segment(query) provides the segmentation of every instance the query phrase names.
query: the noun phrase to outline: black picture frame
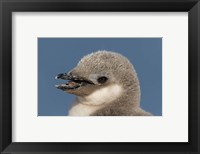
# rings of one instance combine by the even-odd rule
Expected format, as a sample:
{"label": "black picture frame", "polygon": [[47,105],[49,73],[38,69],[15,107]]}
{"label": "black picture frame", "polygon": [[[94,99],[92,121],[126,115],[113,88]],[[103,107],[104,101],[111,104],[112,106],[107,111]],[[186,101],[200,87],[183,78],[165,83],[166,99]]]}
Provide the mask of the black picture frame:
{"label": "black picture frame", "polygon": [[[199,100],[200,96],[198,91],[200,87],[199,77],[200,73],[199,69],[200,63],[200,4],[199,0],[0,0],[0,149],[1,153],[70,153],[106,153],[104,154],[113,153],[121,153],[144,154],[149,153],[172,154],[200,154],[200,107]],[[164,143],[62,143],[43,143],[45,142],[32,143],[12,142],[12,12],[64,12],[66,11],[79,11],[77,12],[86,11],[91,12],[95,11],[102,12],[106,11],[121,12],[188,12],[189,22],[189,43],[189,104],[189,142],[185,143],[172,142]]]}

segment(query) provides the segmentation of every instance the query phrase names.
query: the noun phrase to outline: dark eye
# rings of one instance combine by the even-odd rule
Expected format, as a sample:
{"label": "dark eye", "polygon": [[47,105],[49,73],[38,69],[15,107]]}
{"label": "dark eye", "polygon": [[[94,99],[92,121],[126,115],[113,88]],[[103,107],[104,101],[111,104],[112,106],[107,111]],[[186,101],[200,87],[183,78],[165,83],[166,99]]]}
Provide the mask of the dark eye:
{"label": "dark eye", "polygon": [[98,80],[98,82],[102,84],[106,82],[108,78],[106,77],[99,77]]}

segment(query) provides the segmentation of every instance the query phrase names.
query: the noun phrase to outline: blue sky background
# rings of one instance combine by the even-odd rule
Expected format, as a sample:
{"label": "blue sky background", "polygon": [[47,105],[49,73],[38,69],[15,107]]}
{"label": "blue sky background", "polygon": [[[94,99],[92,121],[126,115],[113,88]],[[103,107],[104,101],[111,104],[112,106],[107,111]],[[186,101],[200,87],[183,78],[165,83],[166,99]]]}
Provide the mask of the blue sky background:
{"label": "blue sky background", "polygon": [[162,115],[162,38],[38,38],[38,116],[66,116],[71,105],[74,100],[75,96],[66,93],[62,91],[55,88],[55,84],[63,83],[63,81],[55,80],[55,77],[57,74],[67,72],[77,65],[78,61],[84,56],[90,53],[95,51],[102,50],[112,51],[120,53],[125,56],[131,61],[135,68],[140,82],[141,90],[141,107],[146,110],[158,116]]}

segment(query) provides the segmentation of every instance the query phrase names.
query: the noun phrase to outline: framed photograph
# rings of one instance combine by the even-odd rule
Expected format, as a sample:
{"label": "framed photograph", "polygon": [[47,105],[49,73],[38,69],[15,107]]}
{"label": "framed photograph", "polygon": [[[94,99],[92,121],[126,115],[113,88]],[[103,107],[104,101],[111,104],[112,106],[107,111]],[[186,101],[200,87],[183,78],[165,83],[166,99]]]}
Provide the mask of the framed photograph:
{"label": "framed photograph", "polygon": [[199,67],[199,44],[200,4],[199,0],[157,1],[143,0],[139,1],[133,0],[124,1],[120,0],[98,0],[94,1],[46,0],[0,0],[0,62],[0,86],[0,100],[1,118],[0,145],[1,153],[116,153],[131,153],[138,154],[153,153],[170,154],[174,153],[185,154],[191,153],[196,154],[200,153],[200,138],[198,134],[200,130],[199,115],[200,110],[199,105],[198,81]]}

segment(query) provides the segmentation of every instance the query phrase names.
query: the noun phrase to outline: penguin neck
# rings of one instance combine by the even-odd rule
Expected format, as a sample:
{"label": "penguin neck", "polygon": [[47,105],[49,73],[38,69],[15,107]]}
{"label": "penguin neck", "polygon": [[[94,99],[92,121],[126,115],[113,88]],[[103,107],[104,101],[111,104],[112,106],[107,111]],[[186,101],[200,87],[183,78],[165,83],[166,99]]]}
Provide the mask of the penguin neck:
{"label": "penguin neck", "polygon": [[73,105],[69,112],[69,115],[72,116],[88,116],[106,106],[112,103],[117,99],[120,98],[123,93],[123,91],[122,86],[121,86],[117,84],[113,84],[113,85],[108,86],[97,90],[90,94],[90,95],[83,97],[77,97],[76,101]]}
{"label": "penguin neck", "polygon": [[122,107],[130,107],[130,105],[135,108],[138,108],[140,105],[140,88],[138,83],[134,84],[123,86],[119,84],[114,84],[100,89],[95,91],[89,95],[84,97],[77,97],[76,101],[73,105],[69,112],[69,115],[72,116],[88,116],[105,107],[108,106],[113,107],[111,106],[117,107],[115,106]]}
{"label": "penguin neck", "polygon": [[121,85],[117,84],[114,84],[107,86],[97,90],[88,95],[89,96],[79,97],[77,98],[78,102],[86,105],[99,106],[105,105],[110,103],[117,99],[117,98],[121,97],[121,96],[123,93],[123,89]]}

